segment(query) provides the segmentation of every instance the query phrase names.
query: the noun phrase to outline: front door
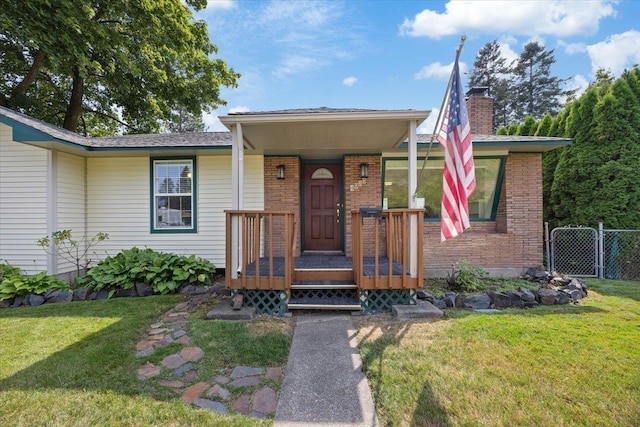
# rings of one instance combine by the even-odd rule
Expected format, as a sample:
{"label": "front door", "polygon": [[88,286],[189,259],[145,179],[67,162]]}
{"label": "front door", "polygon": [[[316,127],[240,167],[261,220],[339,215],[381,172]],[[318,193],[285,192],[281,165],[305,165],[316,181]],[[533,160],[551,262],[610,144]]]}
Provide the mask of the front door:
{"label": "front door", "polygon": [[342,250],[341,225],[341,199],[342,167],[338,164],[309,164],[304,166],[304,250],[311,251],[338,251]]}

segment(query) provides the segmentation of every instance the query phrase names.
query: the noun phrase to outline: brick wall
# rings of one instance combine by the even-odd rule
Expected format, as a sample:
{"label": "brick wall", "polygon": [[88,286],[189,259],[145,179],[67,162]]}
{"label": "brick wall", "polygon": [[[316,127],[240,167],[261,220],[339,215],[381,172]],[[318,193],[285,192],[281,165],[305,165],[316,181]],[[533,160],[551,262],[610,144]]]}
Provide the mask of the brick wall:
{"label": "brick wall", "polygon": [[[381,167],[382,161],[380,156],[376,155],[370,155],[366,156],[345,156],[344,163],[345,225],[345,254],[350,257],[352,252],[351,211],[360,209],[362,207],[382,207],[381,180]],[[365,184],[361,182],[360,173],[360,163],[368,163],[368,177]],[[369,241],[373,241],[372,227],[366,227],[365,233],[365,242]],[[373,252],[373,247],[365,245],[365,256],[370,256]]]}
{"label": "brick wall", "polygon": [[[300,249],[300,208],[301,204],[300,197],[300,186],[301,172],[300,159],[297,157],[264,157],[264,202],[266,211],[291,211],[295,212],[296,255],[299,255]],[[274,251],[278,253],[283,253],[284,240],[280,238],[274,238]],[[284,236],[284,231],[283,224],[275,223],[273,233],[274,236]],[[276,171],[278,165],[285,165],[285,179],[277,179]]]}
{"label": "brick wall", "polygon": [[472,94],[467,100],[467,107],[471,132],[473,134],[484,134],[489,135],[494,133],[493,124],[493,112],[494,100],[489,96],[481,94]]}
{"label": "brick wall", "polygon": [[541,264],[543,260],[543,241],[541,153],[511,153],[507,159],[505,177],[496,222],[472,222],[471,227],[460,236],[441,243],[439,222],[425,224],[424,242],[424,267],[426,276],[444,276],[455,262],[465,259],[489,271],[494,275],[512,275],[521,273],[528,267]]}

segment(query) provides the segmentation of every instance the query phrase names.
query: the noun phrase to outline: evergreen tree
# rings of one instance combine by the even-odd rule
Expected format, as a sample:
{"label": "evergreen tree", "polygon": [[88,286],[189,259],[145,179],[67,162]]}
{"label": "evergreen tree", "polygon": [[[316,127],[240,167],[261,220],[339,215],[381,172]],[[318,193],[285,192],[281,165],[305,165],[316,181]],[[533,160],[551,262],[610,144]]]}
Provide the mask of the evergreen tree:
{"label": "evergreen tree", "polygon": [[540,122],[539,122],[534,134],[536,136],[548,136],[549,131],[553,120],[551,114],[547,113]]}
{"label": "evergreen tree", "polygon": [[531,116],[527,116],[524,122],[519,126],[517,131],[517,135],[528,136],[533,135],[535,132],[537,128],[537,123],[535,119]]}
{"label": "evergreen tree", "polygon": [[513,70],[516,80],[514,87],[515,94],[514,105],[514,116],[517,121],[522,121],[528,114],[538,119],[547,113],[556,114],[562,109],[562,98],[572,95],[575,91],[563,90],[560,86],[566,81],[551,75],[550,67],[555,61],[553,50],[547,51],[545,47],[534,41],[527,44],[519,57]]}
{"label": "evergreen tree", "polygon": [[516,135],[518,134],[519,126],[517,123],[513,123],[507,127],[507,134],[510,135]]}
{"label": "evergreen tree", "polygon": [[497,129],[496,134],[499,135],[508,135],[508,131],[507,127],[503,126],[501,126]]}
{"label": "evergreen tree", "polygon": [[509,77],[510,69],[500,51],[500,47],[497,40],[493,40],[482,47],[476,56],[474,63],[474,68],[470,71],[468,87],[487,87],[489,95],[494,98],[494,130],[500,125],[505,125],[509,115],[505,107],[508,103],[509,93]]}
{"label": "evergreen tree", "polygon": [[202,118],[202,114],[193,114],[183,108],[177,108],[172,111],[171,118],[166,124],[168,131],[173,133],[196,132],[202,132],[206,129]]}
{"label": "evergreen tree", "polygon": [[640,176],[637,172],[640,155],[640,104],[632,88],[637,75],[636,70],[626,72],[611,85],[605,85],[606,91],[594,84],[583,95],[577,112],[567,129],[575,135],[575,142],[564,150],[557,167],[551,193],[554,213],[559,224],[581,224],[595,227],[599,221],[612,228],[640,228]]}

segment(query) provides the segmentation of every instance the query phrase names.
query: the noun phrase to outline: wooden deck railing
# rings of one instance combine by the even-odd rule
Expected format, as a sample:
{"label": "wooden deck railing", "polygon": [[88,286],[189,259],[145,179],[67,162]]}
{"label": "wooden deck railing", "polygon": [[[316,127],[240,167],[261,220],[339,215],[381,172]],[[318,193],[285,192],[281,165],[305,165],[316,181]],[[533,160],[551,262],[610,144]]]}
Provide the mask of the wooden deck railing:
{"label": "wooden deck railing", "polygon": [[353,261],[354,274],[356,283],[360,289],[413,289],[422,287],[423,277],[423,209],[393,209],[382,210],[378,213],[356,211],[352,211]]}
{"label": "wooden deck railing", "polygon": [[238,211],[231,210],[225,211],[226,217],[226,260],[225,264],[226,272],[226,288],[236,289],[284,290],[289,288],[293,279],[295,245],[294,220],[294,213],[290,212],[256,211]]}

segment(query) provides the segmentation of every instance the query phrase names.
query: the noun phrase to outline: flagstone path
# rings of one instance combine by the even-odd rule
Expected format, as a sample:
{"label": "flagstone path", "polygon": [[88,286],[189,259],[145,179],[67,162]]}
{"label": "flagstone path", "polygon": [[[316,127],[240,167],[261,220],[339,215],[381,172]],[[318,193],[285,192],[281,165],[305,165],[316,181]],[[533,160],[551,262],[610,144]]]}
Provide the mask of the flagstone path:
{"label": "flagstone path", "polygon": [[[275,415],[277,403],[277,392],[267,384],[273,385],[273,381],[281,383],[283,378],[282,367],[272,367],[265,369],[261,367],[238,366],[211,379],[196,382],[199,365],[205,354],[201,348],[191,345],[191,340],[184,328],[189,316],[197,306],[208,300],[210,294],[193,296],[189,301],[180,303],[165,313],[155,324],[151,325],[146,337],[136,344],[136,358],[144,359],[153,354],[157,348],[164,347],[172,343],[182,344],[182,349],[178,352],[167,356],[157,365],[147,361],[137,371],[139,381],[144,381],[160,376],[173,378],[160,380],[157,385],[175,390],[185,404],[192,405],[219,413],[226,413],[230,411],[259,418],[265,418]],[[239,397],[232,399],[233,393],[228,388],[244,390]]]}

